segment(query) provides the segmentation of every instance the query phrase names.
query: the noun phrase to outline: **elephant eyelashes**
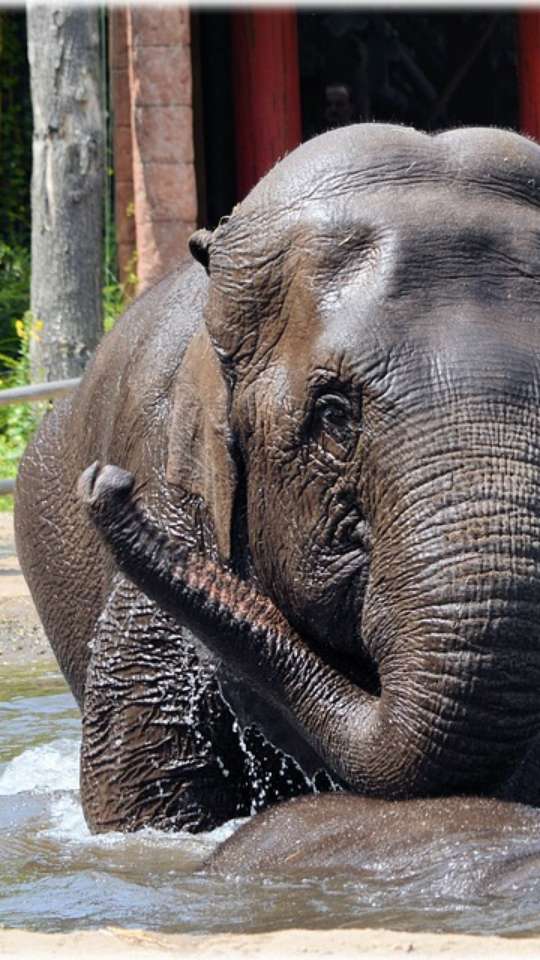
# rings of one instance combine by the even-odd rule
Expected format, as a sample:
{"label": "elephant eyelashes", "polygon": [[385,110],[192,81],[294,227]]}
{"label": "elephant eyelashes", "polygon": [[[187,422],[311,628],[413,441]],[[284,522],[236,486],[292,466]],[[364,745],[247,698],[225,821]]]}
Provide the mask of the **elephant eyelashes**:
{"label": "elephant eyelashes", "polygon": [[314,405],[311,429],[311,435],[325,451],[341,459],[349,454],[353,443],[358,433],[358,427],[353,421],[353,410],[351,402],[348,397],[338,394],[325,394],[318,397]]}

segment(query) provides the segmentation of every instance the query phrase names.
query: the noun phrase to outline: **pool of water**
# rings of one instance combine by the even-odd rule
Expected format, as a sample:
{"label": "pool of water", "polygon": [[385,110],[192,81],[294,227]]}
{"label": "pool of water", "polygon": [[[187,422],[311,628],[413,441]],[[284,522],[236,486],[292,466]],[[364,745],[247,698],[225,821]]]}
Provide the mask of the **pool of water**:
{"label": "pool of water", "polygon": [[470,897],[448,881],[449,851],[432,851],[412,872],[404,863],[370,871],[358,879],[245,880],[208,877],[200,869],[201,862],[236,825],[228,825],[203,836],[171,835],[147,829],[135,835],[114,834],[91,836],[85,824],[78,796],[79,714],[74,702],[54,664],[30,668],[0,668],[0,924],[52,931],[97,927],[108,924],[181,932],[254,932],[288,927],[381,926],[407,930],[512,934],[540,934],[540,879],[534,876],[509,884],[497,895]]}

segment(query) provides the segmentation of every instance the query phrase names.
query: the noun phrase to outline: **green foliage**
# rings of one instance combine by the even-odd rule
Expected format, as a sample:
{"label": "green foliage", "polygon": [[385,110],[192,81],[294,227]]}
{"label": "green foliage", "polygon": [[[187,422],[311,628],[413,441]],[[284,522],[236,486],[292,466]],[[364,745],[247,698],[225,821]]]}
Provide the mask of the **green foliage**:
{"label": "green foliage", "polygon": [[[28,404],[15,404],[7,406],[0,406],[0,478],[14,478],[17,472],[18,464],[28,442],[38,425],[43,414],[47,408],[48,402]],[[0,379],[0,390],[25,385],[30,382],[30,365],[29,354],[31,337],[39,335],[38,324],[33,319],[31,312],[27,310],[22,319],[15,321],[15,333],[17,340],[19,354],[17,360],[5,353],[0,353],[0,362],[7,371]],[[13,499],[9,496],[2,496],[0,500],[0,511],[11,510],[13,506]]]}
{"label": "green foliage", "polygon": [[13,248],[28,244],[30,232],[30,193],[32,121],[29,74],[26,49],[26,17],[25,10],[0,10],[0,183],[5,186],[0,192],[0,238]]}
{"label": "green foliage", "polygon": [[104,285],[102,291],[102,303],[104,331],[109,332],[118,318],[124,311],[132,298],[132,291],[136,289],[137,279],[135,271],[135,254],[125,282],[119,281],[117,263],[117,248],[115,226],[112,216],[108,215],[105,233],[104,256]]}
{"label": "green foliage", "polygon": [[109,282],[103,287],[103,320],[105,333],[112,329],[116,320],[125,308],[124,290],[122,284],[115,278],[111,278]]}
{"label": "green foliage", "polygon": [[7,370],[12,369],[11,361],[17,361],[21,352],[21,342],[16,330],[17,320],[24,316],[29,304],[30,296],[30,252],[26,247],[19,245],[12,247],[0,240],[0,375]]}
{"label": "green foliage", "polygon": [[131,300],[137,284],[137,276],[135,270],[136,254],[134,254],[133,263],[129,265],[128,275],[123,283],[117,278],[116,266],[110,267],[105,272],[106,282],[103,288],[103,315],[104,329],[106,333],[111,330],[119,316],[125,311]]}
{"label": "green foliage", "polygon": [[[32,145],[32,111],[30,93],[29,70],[26,51],[26,16],[24,10],[0,10],[0,184],[4,185],[0,192],[0,352],[16,361],[20,353],[20,343],[15,330],[15,320],[23,316],[29,305],[30,271],[30,186]],[[6,370],[6,363],[0,359],[0,377]]]}
{"label": "green foliage", "polygon": [[[30,296],[30,194],[32,123],[25,10],[0,10],[0,182],[5,188],[0,191],[0,389],[25,385],[29,380],[29,349],[32,322],[28,311]],[[0,478],[15,477],[20,457],[46,406],[32,405],[0,406]],[[0,497],[0,510],[12,509],[13,497]]]}
{"label": "green foliage", "polygon": [[[22,386],[29,382],[29,347],[31,332],[31,316],[28,310],[30,295],[30,251],[21,245],[11,247],[5,243],[0,243],[0,329],[5,335],[0,341],[0,389]],[[0,479],[15,477],[19,460],[30,437],[36,427],[45,404],[0,406]],[[0,497],[0,510],[11,510],[13,503],[12,497]]]}

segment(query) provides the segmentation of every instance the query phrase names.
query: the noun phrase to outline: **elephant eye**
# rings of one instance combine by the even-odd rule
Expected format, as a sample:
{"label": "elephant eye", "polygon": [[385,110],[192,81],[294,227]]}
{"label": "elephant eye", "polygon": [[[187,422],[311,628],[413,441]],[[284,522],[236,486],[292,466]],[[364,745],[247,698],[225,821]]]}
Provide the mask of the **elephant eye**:
{"label": "elephant eye", "polygon": [[347,396],[331,393],[318,396],[313,409],[312,434],[323,447],[336,455],[345,455],[356,434],[352,417],[352,404]]}
{"label": "elephant eye", "polygon": [[319,397],[315,404],[315,411],[317,418],[321,421],[329,428],[335,428],[339,429],[345,426],[349,421],[351,414],[351,406],[350,401],[346,398],[338,395],[328,394]]}

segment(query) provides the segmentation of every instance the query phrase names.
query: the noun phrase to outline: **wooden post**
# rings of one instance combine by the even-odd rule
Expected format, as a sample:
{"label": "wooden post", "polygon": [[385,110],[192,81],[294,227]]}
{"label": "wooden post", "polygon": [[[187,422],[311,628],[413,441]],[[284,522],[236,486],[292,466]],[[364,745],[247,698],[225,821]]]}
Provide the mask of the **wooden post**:
{"label": "wooden post", "polygon": [[518,17],[519,80],[520,98],[520,126],[522,132],[540,141],[540,11],[533,10],[519,12]]}
{"label": "wooden post", "polygon": [[235,106],[238,199],[242,199],[255,183],[287,152],[296,147],[301,140],[301,120],[296,12],[288,10],[260,10],[237,10],[232,16],[233,79]]}

